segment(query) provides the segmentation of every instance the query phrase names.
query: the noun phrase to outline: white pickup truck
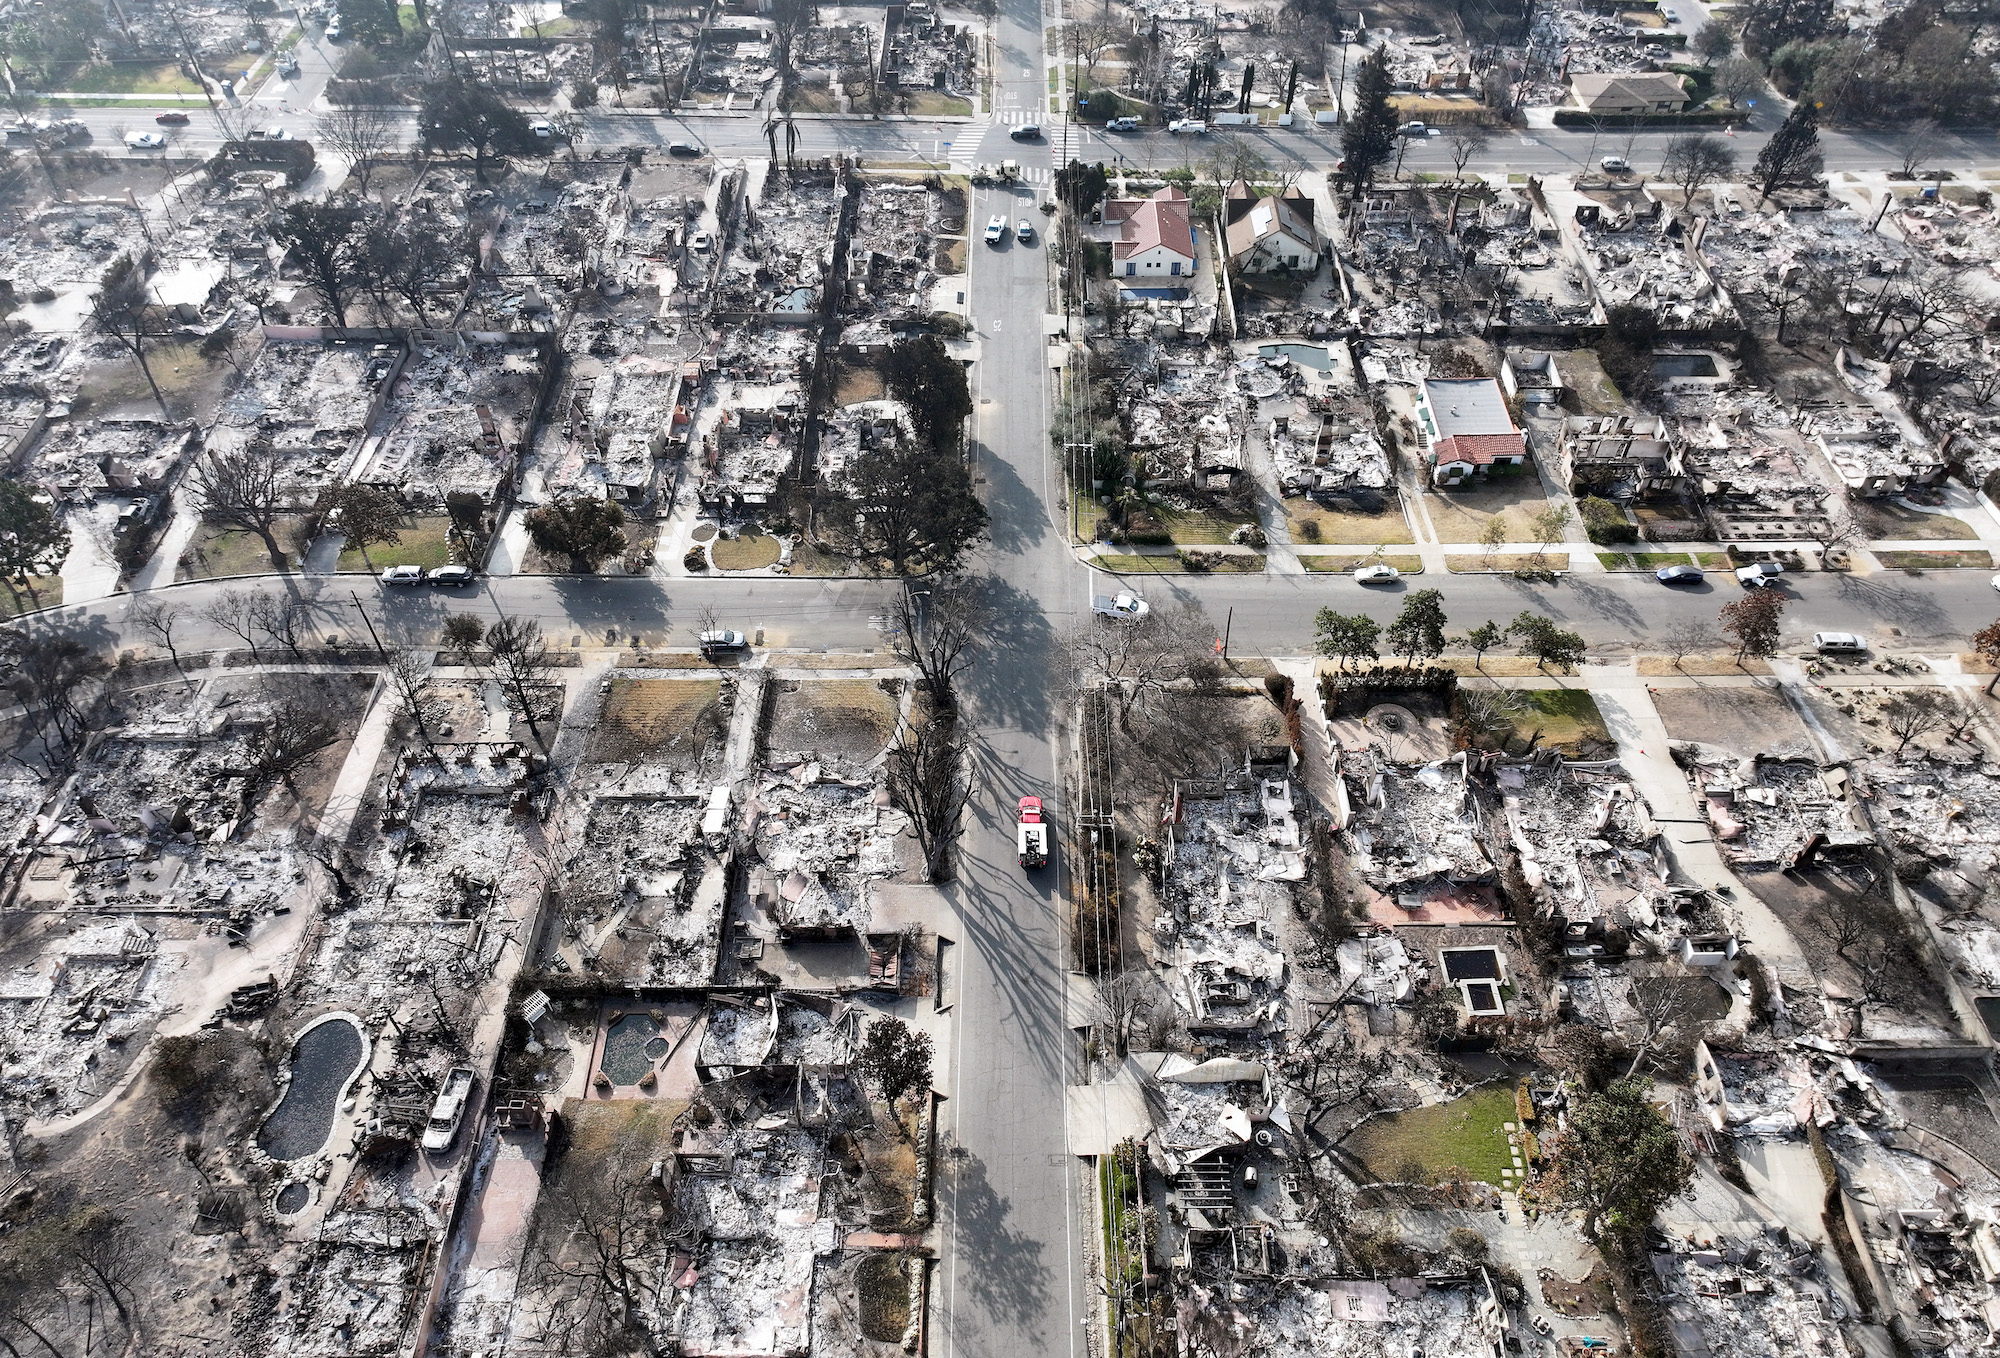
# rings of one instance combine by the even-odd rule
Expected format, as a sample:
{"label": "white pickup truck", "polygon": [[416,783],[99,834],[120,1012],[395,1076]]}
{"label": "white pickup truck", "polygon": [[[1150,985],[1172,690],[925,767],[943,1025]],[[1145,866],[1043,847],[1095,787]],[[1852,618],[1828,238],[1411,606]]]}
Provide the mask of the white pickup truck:
{"label": "white pickup truck", "polygon": [[1149,611],[1149,605],[1141,598],[1128,592],[1121,592],[1114,595],[1092,595],[1092,607],[1094,614],[1123,619],[1137,619],[1145,616]]}
{"label": "white pickup truck", "polygon": [[475,1074],[470,1068],[458,1067],[451,1070],[435,1102],[421,1139],[422,1149],[428,1153],[441,1153],[449,1148],[460,1126],[473,1088]]}

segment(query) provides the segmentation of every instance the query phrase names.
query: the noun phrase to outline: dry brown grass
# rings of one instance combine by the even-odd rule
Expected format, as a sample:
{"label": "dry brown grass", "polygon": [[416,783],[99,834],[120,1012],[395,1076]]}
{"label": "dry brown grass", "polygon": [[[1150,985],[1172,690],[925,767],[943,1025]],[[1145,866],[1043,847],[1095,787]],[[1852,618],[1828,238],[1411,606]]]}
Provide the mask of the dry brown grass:
{"label": "dry brown grass", "polygon": [[1447,569],[1454,573],[1510,572],[1521,569],[1563,571],[1569,569],[1570,557],[1568,553],[1552,551],[1538,555],[1532,553],[1446,554]]}
{"label": "dry brown grass", "polygon": [[693,751],[706,740],[720,737],[725,731],[718,704],[721,687],[720,679],[635,679],[614,676],[592,744],[593,748],[628,756],[663,751]]}
{"label": "dry brown grass", "polygon": [[762,534],[743,534],[733,538],[715,540],[710,546],[711,561],[717,569],[725,571],[739,571],[766,568],[777,563],[781,554],[781,546],[777,538]]}
{"label": "dry brown grass", "polygon": [[824,754],[865,760],[880,752],[894,735],[899,711],[897,696],[884,690],[881,681],[873,678],[833,680],[780,680],[770,723],[767,746],[774,752],[812,751]]}
{"label": "dry brown grass", "polygon": [[1678,664],[1667,657],[1643,656],[1636,660],[1636,673],[1648,677],[1712,677],[1758,675],[1768,676],[1772,673],[1771,666],[1764,660],[1752,656],[1739,664],[1733,655],[1683,657]]}
{"label": "dry brown grass", "polygon": [[[1304,499],[1287,502],[1285,508],[1293,542],[1300,551],[1308,551],[1320,544],[1336,546],[1368,546],[1414,542],[1409,523],[1399,506],[1374,514],[1334,511]],[[1313,541],[1304,525],[1309,523],[1318,525],[1318,539]]]}

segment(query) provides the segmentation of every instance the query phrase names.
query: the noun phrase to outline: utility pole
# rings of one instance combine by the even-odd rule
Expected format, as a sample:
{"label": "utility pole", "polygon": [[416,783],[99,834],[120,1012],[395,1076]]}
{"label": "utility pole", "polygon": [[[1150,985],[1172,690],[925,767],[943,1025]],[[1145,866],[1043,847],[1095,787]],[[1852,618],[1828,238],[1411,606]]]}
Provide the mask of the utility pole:
{"label": "utility pole", "polygon": [[385,648],[358,596],[354,591],[350,591],[350,596],[374,642],[382,662],[385,666],[390,662]]}

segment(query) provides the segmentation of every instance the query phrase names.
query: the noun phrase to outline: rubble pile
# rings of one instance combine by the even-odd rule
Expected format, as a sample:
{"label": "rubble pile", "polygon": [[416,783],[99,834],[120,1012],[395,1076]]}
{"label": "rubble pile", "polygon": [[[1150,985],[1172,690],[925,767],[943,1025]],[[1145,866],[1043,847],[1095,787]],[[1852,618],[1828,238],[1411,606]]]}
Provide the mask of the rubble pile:
{"label": "rubble pile", "polygon": [[729,504],[755,508],[771,504],[782,478],[794,472],[804,420],[804,383],[813,346],[810,332],[787,327],[758,330],[746,327],[725,336],[713,378],[706,385],[690,422],[690,446],[699,450],[700,476],[696,493],[705,504]]}
{"label": "rubble pile", "polygon": [[1625,230],[1599,230],[1580,225],[1576,233],[1601,305],[1607,311],[1626,306],[1637,306],[1655,315],[1663,331],[1703,330],[1735,320],[1734,304],[1680,242],[1670,237],[1664,215],[1656,224]]}
{"label": "rubble pile", "polygon": [[1652,1253],[1652,1270],[1667,1299],[1666,1310],[1677,1331],[1692,1331],[1709,1351],[1775,1357],[1836,1358],[1848,1352],[1839,1327],[1846,1314],[1838,1296],[1829,1289],[1812,1246],[1774,1231],[1767,1233],[1750,1224],[1755,1233],[1737,1237],[1713,1229],[1691,1239],[1673,1239],[1671,1251]]}
{"label": "rubble pile", "polygon": [[322,491],[346,478],[360,449],[379,390],[401,357],[400,346],[388,344],[309,344],[268,342],[225,400],[207,437],[208,447],[220,453],[237,453],[255,443],[268,442],[280,459],[279,480],[289,504],[310,507]]}
{"label": "rubble pile", "polygon": [[815,318],[818,313],[842,196],[856,191],[851,184],[836,184],[832,176],[773,171],[763,178],[761,198],[744,204],[736,219],[713,285],[713,310],[747,317],[764,315]]}
{"label": "rubble pile", "polygon": [[760,779],[745,818],[760,865],[753,870],[752,896],[770,910],[784,930],[812,935],[868,933],[871,913],[867,882],[893,875],[899,866],[896,838],[907,818],[887,805],[871,784],[842,782],[824,775],[819,763],[799,766],[789,776],[768,772]]}
{"label": "rubble pile", "polygon": [[564,890],[569,927],[580,936],[583,965],[598,974],[650,985],[703,985],[713,982],[719,965],[724,923],[722,865],[702,841],[703,799],[694,796],[599,796],[590,807]]}
{"label": "rubble pile", "polygon": [[1787,869],[1796,865],[1809,846],[1839,850],[1874,844],[1873,836],[1857,828],[1845,797],[1830,788],[1827,775],[1811,760],[1757,756],[1745,769],[1739,761],[1696,752],[1689,775],[1724,860],[1744,869]]}
{"label": "rubble pile", "polygon": [[1403,1358],[1413,1351],[1444,1353],[1471,1358],[1501,1358],[1507,1321],[1485,1278],[1322,1279],[1246,1280],[1192,1287],[1178,1303],[1179,1329],[1193,1358],[1306,1358],[1310,1355],[1338,1354],[1346,1358]]}
{"label": "rubble pile", "polygon": [[1143,462],[1150,480],[1171,485],[1202,485],[1205,489],[1212,477],[1229,484],[1244,468],[1243,402],[1234,365],[1222,363],[1218,355],[1205,349],[1188,356],[1150,351],[1124,389],[1123,421],[1132,455]]}
{"label": "rubble pile", "polygon": [[1453,883],[1490,881],[1496,869],[1483,844],[1480,807],[1468,779],[1467,755],[1461,753],[1438,763],[1419,766],[1394,764],[1371,751],[1343,756],[1342,767],[1354,813],[1344,835],[1356,871],[1371,886],[1402,901],[1403,893],[1442,878]]}
{"label": "rubble pile", "polygon": [[847,254],[841,342],[843,349],[867,351],[883,348],[893,340],[898,330],[929,316],[931,288],[936,278],[935,256],[944,196],[923,184],[887,184],[868,181],[850,188],[862,195]]}
{"label": "rubble pile", "polygon": [[350,478],[393,488],[407,484],[438,494],[469,493],[492,505],[512,476],[550,358],[547,347],[539,343],[473,342],[453,333],[447,339],[420,341],[409,356],[372,433],[364,440]]}
{"label": "rubble pile", "polygon": [[1306,875],[1289,779],[1242,776],[1214,785],[1183,784],[1179,821],[1170,829],[1171,856],[1164,902],[1172,908],[1156,918],[1155,933],[1162,945],[1171,945],[1170,989],[1192,1026],[1242,1031],[1283,1028],[1286,957],[1274,930],[1290,913],[1292,883]]}
{"label": "rubble pile", "polygon": [[[87,503],[108,492],[162,491],[172,476],[201,443],[194,424],[177,425],[157,419],[101,419],[55,424],[34,446],[31,462],[20,473],[64,503]],[[212,446],[226,446],[227,440],[214,428],[208,436]]]}
{"label": "rubble pile", "polygon": [[1528,883],[1542,892],[1558,913],[1575,922],[1611,917],[1622,926],[1650,930],[1673,918],[1670,897],[1657,853],[1658,833],[1647,805],[1619,765],[1576,763],[1557,758],[1546,762],[1502,764],[1495,771],[1512,840]]}

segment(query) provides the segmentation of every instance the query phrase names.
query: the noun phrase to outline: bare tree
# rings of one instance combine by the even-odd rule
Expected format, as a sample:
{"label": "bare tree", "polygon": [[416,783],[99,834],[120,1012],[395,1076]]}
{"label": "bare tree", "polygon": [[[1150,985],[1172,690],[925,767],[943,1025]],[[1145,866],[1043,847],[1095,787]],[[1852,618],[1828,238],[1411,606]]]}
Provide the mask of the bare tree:
{"label": "bare tree", "polygon": [[1662,164],[1662,177],[1682,190],[1686,214],[1692,217],[1694,200],[1701,187],[1732,174],[1736,163],[1735,151],[1723,139],[1709,133],[1688,133],[1675,136],[1668,141]]}
{"label": "bare tree", "polygon": [[1663,973],[1635,978],[1632,985],[1631,1002],[1640,1024],[1640,1037],[1626,1073],[1627,1078],[1637,1074],[1647,1057],[1665,1040],[1674,1036],[1684,1036],[1702,1022],[1717,993],[1714,983],[1698,975],[1686,973]]}
{"label": "bare tree", "polygon": [[1483,125],[1472,123],[1461,123],[1450,126],[1447,130],[1444,139],[1447,151],[1452,161],[1454,181],[1462,180],[1467,165],[1484,150],[1490,139],[1490,134]]}
{"label": "bare tree", "polygon": [[119,255],[104,272],[97,290],[90,298],[91,317],[96,326],[129,352],[138,364],[163,415],[172,416],[153,374],[145,350],[148,320],[152,304],[147,279],[153,266],[152,252],[147,250],[138,254],[128,253]]}
{"label": "bare tree", "polygon": [[253,770],[263,777],[277,777],[294,796],[299,794],[293,775],[317,766],[325,751],[339,740],[338,727],[321,706],[297,699],[284,699],[275,706],[253,745]]}
{"label": "bare tree", "polygon": [[616,1338],[628,1339],[652,1308],[666,1260],[667,1242],[661,1230],[658,1195],[651,1186],[619,1165],[606,1174],[564,1173],[544,1190],[528,1272],[551,1304],[550,1329],[567,1352],[600,1353]]}
{"label": "bare tree", "polygon": [[1173,1002],[1155,976],[1146,970],[1120,972],[1097,983],[1098,1022],[1108,1033],[1110,1041],[1101,1044],[1101,1053],[1115,1060],[1121,1059],[1131,1050],[1154,1050],[1153,1044],[1142,1040],[1157,1027],[1160,1017],[1175,1018]]}
{"label": "bare tree", "polygon": [[1735,108],[1745,99],[1755,95],[1763,87],[1765,78],[1762,66],[1757,62],[1747,58],[1737,57],[1723,61],[1714,68],[1712,83],[1715,92],[1728,99],[1731,107]]}
{"label": "bare tree", "polygon": [[510,704],[526,721],[537,742],[546,750],[549,745],[542,734],[536,713],[537,701],[549,686],[554,668],[552,655],[543,637],[539,623],[533,620],[509,617],[493,624],[487,629],[485,641],[492,658],[492,673],[506,692]]}
{"label": "bare tree", "polygon": [[97,681],[110,670],[103,656],[69,636],[58,633],[38,633],[10,641],[11,688],[41,735],[50,772],[66,769],[79,753],[90,730]]}
{"label": "bare tree", "polygon": [[402,650],[389,653],[387,672],[397,692],[402,709],[412,720],[431,755],[436,757],[436,744],[423,709],[423,691],[428,683],[432,666],[431,653],[425,650]]}
{"label": "bare tree", "polygon": [[954,681],[970,662],[973,649],[991,626],[991,613],[986,602],[986,581],[950,574],[912,581],[896,596],[891,616],[895,625],[891,645],[898,657],[918,670],[921,684],[935,706],[945,709],[955,706]]}
{"label": "bare tree", "polygon": [[288,507],[280,488],[281,460],[271,439],[259,436],[236,450],[212,450],[191,469],[187,481],[205,522],[255,533],[262,541],[273,564],[281,572],[288,568],[276,535],[275,526]]}
{"label": "bare tree", "polygon": [[314,120],[314,139],[320,145],[347,159],[360,197],[367,198],[372,174],[377,162],[396,145],[399,134],[397,118],[385,105],[356,103],[332,106]]}
{"label": "bare tree", "polygon": [[148,635],[159,645],[168,651],[172,662],[183,680],[187,680],[188,676],[176,646],[176,632],[186,620],[186,612],[176,605],[166,603],[151,595],[144,595],[135,601],[128,613],[128,621],[140,631]]}
{"label": "bare tree", "polygon": [[261,659],[261,653],[256,642],[261,630],[252,615],[252,607],[255,597],[250,591],[239,589],[228,589],[214,596],[200,614],[203,618],[240,639],[251,650],[253,660]]}
{"label": "bare tree", "polygon": [[886,786],[893,804],[909,816],[924,856],[926,879],[934,883],[952,880],[952,850],[961,830],[962,815],[970,798],[970,775],[965,746],[949,713],[937,713],[904,729],[896,745],[889,751],[884,768]]}
{"label": "bare tree", "polygon": [[1888,730],[1899,739],[1893,756],[1899,759],[1910,742],[1932,732],[1958,726],[1962,711],[1946,691],[1935,689],[1918,689],[1897,694],[1884,704],[1883,717]]}
{"label": "bare tree", "polygon": [[304,604],[289,597],[260,592],[251,595],[246,610],[247,620],[273,642],[287,649],[295,660],[303,664],[306,659],[301,643],[310,639],[304,629]]}
{"label": "bare tree", "polygon": [[1065,659],[1073,681],[1080,686],[1102,685],[1118,711],[1121,727],[1130,733],[1132,715],[1152,702],[1170,686],[1193,675],[1198,666],[1212,666],[1211,643],[1217,634],[1210,619],[1199,604],[1168,610],[1153,609],[1139,619],[1102,621],[1093,616],[1076,624],[1064,640]]}
{"label": "bare tree", "polygon": [[1944,144],[1942,130],[1936,119],[1925,117],[1908,124],[1903,128],[1898,162],[1901,178],[1912,179],[1916,177],[1918,167]]}
{"label": "bare tree", "polygon": [[1721,647],[1724,641],[1714,627],[1703,621],[1690,619],[1677,622],[1669,626],[1662,635],[1662,645],[1677,669],[1685,656],[1713,652]]}
{"label": "bare tree", "polygon": [[1119,43],[1128,33],[1118,25],[1104,19],[1074,21],[1063,28],[1062,46],[1066,51],[1085,60],[1085,86],[1094,85],[1096,66],[1105,52]]}

